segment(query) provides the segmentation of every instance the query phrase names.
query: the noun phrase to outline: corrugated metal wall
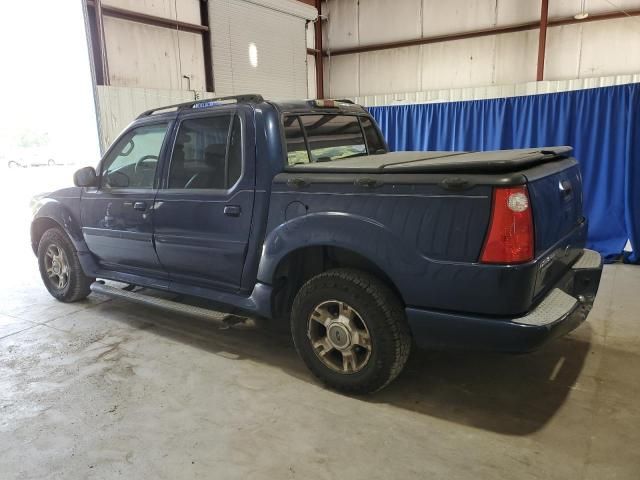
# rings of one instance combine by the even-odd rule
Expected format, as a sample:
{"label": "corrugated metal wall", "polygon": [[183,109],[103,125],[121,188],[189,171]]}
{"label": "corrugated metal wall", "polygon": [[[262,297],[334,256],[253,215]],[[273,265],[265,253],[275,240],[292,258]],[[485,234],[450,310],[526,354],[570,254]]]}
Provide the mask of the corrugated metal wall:
{"label": "corrugated metal wall", "polygon": [[[406,92],[428,91],[497,85],[513,85],[536,81],[538,30],[527,31],[417,46],[329,57],[325,61],[325,84],[330,97],[360,97]],[[328,0],[324,14],[328,16],[325,44],[329,51],[343,48],[427,37],[537,21],[540,14],[540,1],[486,0],[398,0],[391,2],[380,0]],[[560,80],[640,73],[640,17],[636,17],[548,28],[545,80]],[[550,18],[570,17],[580,11],[581,0],[550,0]],[[587,0],[585,9],[591,14],[614,11],[615,7],[604,0]],[[614,4],[621,8],[640,8],[640,0],[615,0]]]}
{"label": "corrugated metal wall", "polygon": [[357,103],[366,106],[378,106],[400,104],[431,103],[499,98],[537,94],[561,92],[566,91],[609,86],[640,82],[640,73],[636,74],[587,78],[579,79],[533,82],[505,85],[493,85],[487,86],[420,91],[349,97]]}
{"label": "corrugated metal wall", "polygon": [[142,112],[152,108],[194,100],[196,95],[200,98],[205,98],[207,92],[195,92],[160,89],[153,89],[106,86],[97,86],[98,126],[101,151],[103,151],[115,140],[122,130]]}
{"label": "corrugated metal wall", "polygon": [[[202,39],[199,34],[138,23],[123,19],[104,16],[105,45],[109,70],[109,81],[111,85],[118,86],[180,90],[194,89],[200,90],[205,88],[204,59],[202,45]],[[116,7],[150,15],[192,23],[200,24],[199,0],[102,0],[103,5]],[[183,78],[186,74],[190,79]]]}
{"label": "corrugated metal wall", "polygon": [[[308,97],[308,85],[313,85],[315,95],[315,71],[308,73],[306,49],[307,43],[306,21],[316,17],[316,9],[295,0],[208,0],[215,88],[217,96],[253,92],[275,99]],[[142,111],[161,106],[215,95],[204,91],[205,85],[202,37],[197,34],[148,25],[112,17],[104,17],[104,23],[110,86],[96,86],[96,99],[100,145],[103,152],[125,127]],[[199,0],[103,0],[103,4],[157,16],[200,24]],[[258,57],[251,60],[249,52],[250,44],[254,47]],[[190,76],[190,82],[183,76]]]}

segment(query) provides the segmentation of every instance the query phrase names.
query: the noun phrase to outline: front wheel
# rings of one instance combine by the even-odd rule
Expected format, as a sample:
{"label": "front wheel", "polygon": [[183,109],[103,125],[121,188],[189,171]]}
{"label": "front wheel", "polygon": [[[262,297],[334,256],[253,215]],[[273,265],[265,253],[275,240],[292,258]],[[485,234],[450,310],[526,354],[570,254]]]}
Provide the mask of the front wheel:
{"label": "front wheel", "polygon": [[90,285],[96,279],[85,276],[80,264],[77,253],[73,245],[64,232],[57,228],[51,228],[44,233],[40,240],[37,253],[40,273],[46,288],[53,297],[63,302],[74,302],[86,298],[90,293]]}
{"label": "front wheel", "polygon": [[304,284],[296,296],[292,307],[291,318],[292,333],[296,349],[312,373],[330,387],[349,393],[369,393],[379,390],[395,379],[405,365],[410,351],[411,339],[402,304],[397,297],[386,285],[373,275],[353,269],[335,269],[317,275]]}

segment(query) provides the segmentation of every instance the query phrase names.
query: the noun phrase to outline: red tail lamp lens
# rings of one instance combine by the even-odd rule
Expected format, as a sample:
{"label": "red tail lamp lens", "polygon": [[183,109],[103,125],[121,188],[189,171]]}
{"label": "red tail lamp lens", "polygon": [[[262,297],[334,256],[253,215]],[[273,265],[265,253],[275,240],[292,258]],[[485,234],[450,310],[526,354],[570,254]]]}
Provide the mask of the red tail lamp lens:
{"label": "red tail lamp lens", "polygon": [[534,249],[534,235],[532,214],[528,192],[526,186],[494,188],[492,208],[489,230],[485,241],[480,260],[483,263],[506,264],[527,262],[533,259]]}

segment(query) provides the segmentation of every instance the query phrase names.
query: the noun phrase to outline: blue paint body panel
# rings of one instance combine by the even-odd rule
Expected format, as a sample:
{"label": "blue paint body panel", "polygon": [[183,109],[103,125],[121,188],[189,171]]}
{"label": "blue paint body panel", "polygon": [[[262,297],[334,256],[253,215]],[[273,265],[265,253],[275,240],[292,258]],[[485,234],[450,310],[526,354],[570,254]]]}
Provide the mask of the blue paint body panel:
{"label": "blue paint body panel", "polygon": [[[45,219],[59,224],[72,239],[86,274],[205,298],[260,316],[272,317],[278,267],[292,254],[308,247],[329,247],[357,254],[384,274],[404,303],[414,337],[422,345],[468,346],[478,338],[490,349],[521,350],[537,345],[541,333],[535,329],[507,328],[500,320],[525,315],[560,283],[580,255],[586,240],[587,222],[582,216],[581,180],[577,164],[564,147],[551,154],[542,150],[487,152],[477,156],[463,152],[410,152],[363,157],[331,165],[309,165],[298,169],[288,166],[281,118],[288,113],[336,113],[336,109],[322,109],[305,102],[278,103],[265,102],[252,104],[211,104],[189,111],[163,113],[135,121],[128,129],[161,121],[170,125],[160,154],[153,189],[68,188],[41,198],[35,207],[33,243],[37,247],[38,226]],[[169,189],[167,179],[172,150],[181,120],[222,110],[236,113],[242,121],[243,171],[236,184],[225,190]],[[535,230],[535,258],[523,265],[490,265],[478,263],[490,221],[493,188],[508,185],[527,185],[532,205]],[[342,114],[370,116],[361,106],[342,106]],[[143,212],[130,207],[138,201],[148,206]],[[231,205],[238,214],[230,217],[224,210]]]}

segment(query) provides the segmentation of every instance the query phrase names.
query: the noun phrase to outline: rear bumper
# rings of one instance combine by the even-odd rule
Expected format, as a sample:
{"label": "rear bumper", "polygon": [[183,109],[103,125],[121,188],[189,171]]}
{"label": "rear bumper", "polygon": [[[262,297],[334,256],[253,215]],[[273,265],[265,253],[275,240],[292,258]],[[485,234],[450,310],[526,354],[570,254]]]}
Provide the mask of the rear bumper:
{"label": "rear bumper", "polygon": [[520,353],[534,350],[549,340],[563,335],[573,330],[585,320],[592,307],[599,286],[602,269],[602,259],[598,253],[590,250],[585,250],[583,255],[562,278],[540,303],[526,315],[516,318],[495,318],[448,312],[432,311],[406,307],[406,313],[415,342],[420,348],[458,348]]}

